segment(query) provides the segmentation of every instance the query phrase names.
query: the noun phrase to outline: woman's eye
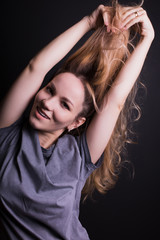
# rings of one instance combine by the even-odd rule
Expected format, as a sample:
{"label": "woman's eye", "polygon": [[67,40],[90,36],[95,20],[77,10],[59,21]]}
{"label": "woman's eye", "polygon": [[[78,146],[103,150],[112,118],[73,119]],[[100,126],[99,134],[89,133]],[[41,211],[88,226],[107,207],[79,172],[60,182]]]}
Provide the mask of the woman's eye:
{"label": "woman's eye", "polygon": [[63,107],[67,109],[67,110],[71,110],[70,109],[67,103],[63,101],[62,103]]}
{"label": "woman's eye", "polygon": [[48,86],[46,89],[48,93],[50,93],[52,96],[54,93],[52,88]]}

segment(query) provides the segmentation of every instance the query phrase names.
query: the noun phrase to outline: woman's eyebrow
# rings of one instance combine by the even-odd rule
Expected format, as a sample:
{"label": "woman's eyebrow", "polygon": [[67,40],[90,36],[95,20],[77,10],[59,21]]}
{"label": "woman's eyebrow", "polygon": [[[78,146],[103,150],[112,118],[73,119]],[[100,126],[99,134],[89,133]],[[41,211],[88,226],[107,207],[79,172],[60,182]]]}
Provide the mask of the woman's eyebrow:
{"label": "woman's eyebrow", "polygon": [[69,103],[74,107],[74,105],[71,100],[65,97],[63,97],[63,100]]}
{"label": "woman's eyebrow", "polygon": [[56,88],[53,82],[50,82],[50,86],[54,91],[56,94]]}

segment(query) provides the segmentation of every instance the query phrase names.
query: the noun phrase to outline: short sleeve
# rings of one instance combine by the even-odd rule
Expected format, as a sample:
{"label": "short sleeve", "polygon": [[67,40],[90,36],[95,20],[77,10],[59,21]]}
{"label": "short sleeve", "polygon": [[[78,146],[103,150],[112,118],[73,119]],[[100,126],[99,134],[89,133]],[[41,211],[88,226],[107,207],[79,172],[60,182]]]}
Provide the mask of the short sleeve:
{"label": "short sleeve", "polygon": [[101,155],[101,156],[96,163],[97,164],[94,164],[92,163],[90,154],[86,138],[86,132],[85,132],[79,137],[78,138],[78,143],[82,159],[84,159],[86,167],[87,167],[88,171],[88,173],[90,173],[101,166],[103,160],[104,154]]}
{"label": "short sleeve", "polygon": [[30,107],[29,105],[26,110],[24,112],[19,118],[19,119],[14,122],[14,123],[9,126],[4,128],[0,128],[0,147],[1,149],[1,145],[5,142],[6,143],[9,141],[10,144],[11,142],[18,133],[19,135],[19,131],[22,127],[23,123],[27,120],[28,120]]}
{"label": "short sleeve", "polygon": [[12,156],[13,152],[15,151],[15,147],[17,144],[20,138],[20,133],[22,129],[23,123],[23,117],[20,117],[16,122],[11,125],[7,127],[3,128],[0,129],[0,169],[6,158],[6,156]]}
{"label": "short sleeve", "polygon": [[2,145],[5,140],[5,142],[8,141],[10,139],[11,141],[12,137],[13,139],[15,135],[19,128],[22,124],[23,119],[21,116],[18,120],[9,126],[4,128],[0,128],[0,146]]}

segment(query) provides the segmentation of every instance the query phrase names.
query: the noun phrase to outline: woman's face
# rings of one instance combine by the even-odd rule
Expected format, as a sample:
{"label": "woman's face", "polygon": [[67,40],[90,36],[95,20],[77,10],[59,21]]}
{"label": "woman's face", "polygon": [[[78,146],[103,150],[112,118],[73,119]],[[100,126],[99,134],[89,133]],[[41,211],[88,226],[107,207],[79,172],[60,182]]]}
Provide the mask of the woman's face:
{"label": "woman's face", "polygon": [[61,133],[67,128],[70,130],[79,126],[85,121],[85,118],[76,119],[76,117],[81,110],[82,110],[84,98],[84,87],[80,79],[71,73],[65,72],[67,73],[62,73],[58,75],[45,87],[37,93],[30,115],[30,124],[37,130],[51,133],[57,131]]}

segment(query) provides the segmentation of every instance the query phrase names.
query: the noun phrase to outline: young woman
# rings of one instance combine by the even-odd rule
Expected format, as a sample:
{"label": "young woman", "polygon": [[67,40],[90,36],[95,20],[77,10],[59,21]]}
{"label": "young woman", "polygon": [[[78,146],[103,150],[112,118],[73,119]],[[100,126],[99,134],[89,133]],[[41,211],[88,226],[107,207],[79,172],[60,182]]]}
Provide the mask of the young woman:
{"label": "young woman", "polygon": [[[134,98],[136,87],[136,82],[151,44],[154,38],[154,30],[145,10],[140,6],[129,7],[120,5],[114,0],[111,6],[100,5],[91,15],[84,18],[52,41],[33,58],[15,82],[1,104],[0,113],[0,217],[0,239],[46,239],[85,240],[89,239],[87,232],[82,226],[78,218],[79,212],[79,205],[82,188],[86,196],[96,188],[101,192],[108,190],[116,181],[121,159],[120,154],[127,139],[127,121],[129,108],[135,106]],[[38,91],[47,72],[60,61],[81,38],[86,33],[94,28],[94,32],[82,47],[66,61],[64,65],[45,87]],[[132,44],[131,39],[133,32],[138,31],[139,39],[135,48],[129,51]],[[34,102],[28,118],[25,114],[25,110],[34,97]]]}

